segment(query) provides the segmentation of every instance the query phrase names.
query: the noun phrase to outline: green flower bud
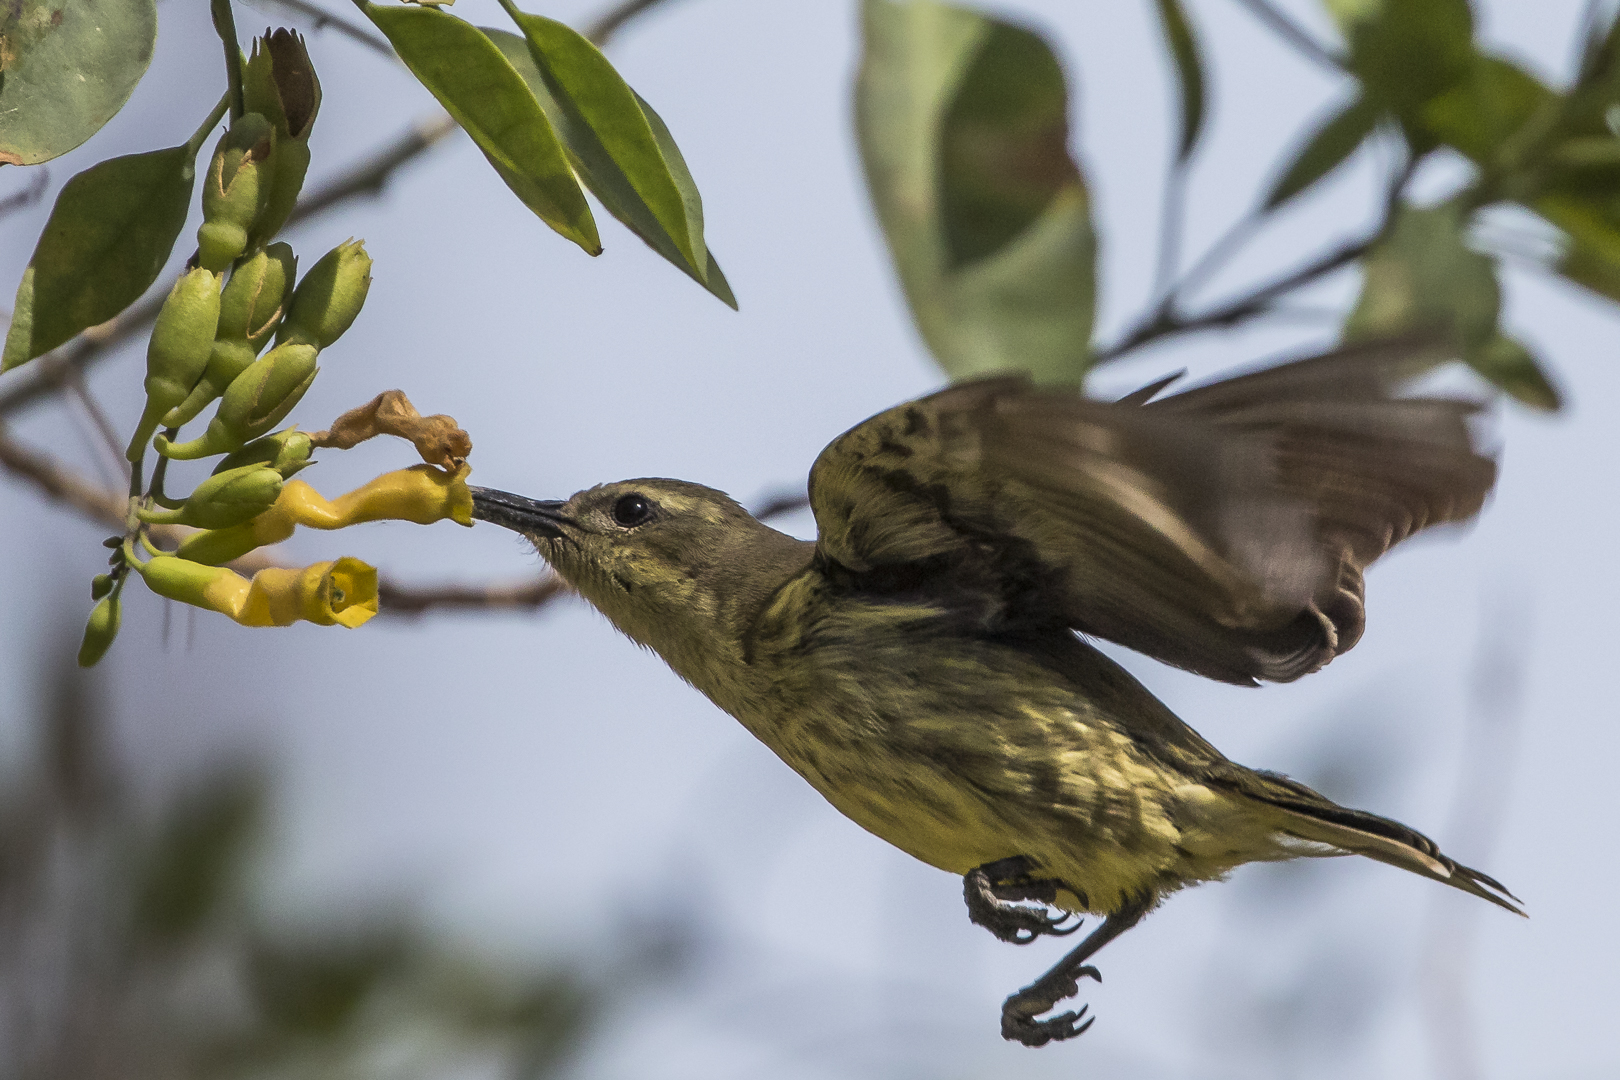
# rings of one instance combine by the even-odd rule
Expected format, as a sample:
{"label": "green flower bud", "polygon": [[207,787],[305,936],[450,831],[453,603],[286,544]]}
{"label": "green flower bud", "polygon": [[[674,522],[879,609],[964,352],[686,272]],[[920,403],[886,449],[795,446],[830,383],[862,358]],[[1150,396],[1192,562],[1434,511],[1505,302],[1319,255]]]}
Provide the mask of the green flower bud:
{"label": "green flower bud", "polygon": [[198,486],[178,509],[168,511],[140,510],[139,515],[146,523],[179,524],[202,529],[224,529],[249,521],[273,505],[281,491],[283,481],[279,472],[263,464],[252,464],[213,474]]}
{"label": "green flower bud", "polygon": [[321,89],[301,35],[283,27],[254,40],[251,55],[244,69],[243,91],[247,110],[264,116],[274,124],[279,135],[300,141],[307,141],[321,103]]}
{"label": "green flower bud", "polygon": [[322,348],[330,346],[348,329],[360,311],[369,289],[371,261],[361,241],[350,240],[329,251],[307,272],[299,283],[277,333],[277,341],[307,344]]}
{"label": "green flower bud", "polygon": [[263,114],[277,129],[276,167],[267,205],[253,229],[251,242],[262,242],[274,236],[292,212],[309,165],[308,137],[321,102],[321,88],[301,37],[290,30],[279,29],[254,42],[252,54],[244,70],[244,94],[248,110]]}
{"label": "green flower bud", "polygon": [[219,318],[220,292],[216,275],[199,267],[183,274],[173,287],[158,316],[149,341],[145,387],[148,403],[125,456],[132,462],[141,460],[146,444],[167,412],[184,402],[208,365]]}
{"label": "green flower bud", "polygon": [[312,463],[313,446],[307,433],[292,428],[259,438],[224,458],[215,469],[216,473],[252,464],[264,464],[274,469],[286,480]]}
{"label": "green flower bud", "polygon": [[210,403],[219,397],[232,381],[250,366],[256,358],[254,350],[247,342],[240,340],[216,340],[212,345],[209,360],[202,377],[184,401],[164,416],[162,421],[163,427],[180,427],[190,422]]}
{"label": "green flower bud", "polygon": [[289,140],[277,146],[274,171],[266,206],[250,232],[249,244],[257,246],[273,238],[286,222],[295,208],[305,180],[311,156],[307,143]]}
{"label": "green flower bud", "polygon": [[268,432],[297,404],[315,377],[318,350],[309,345],[288,343],[279,345],[251,365],[230,384],[213,419],[202,436],[186,443],[172,444],[160,435],[155,441],[158,451],[168,457],[186,460],[235,451],[248,441]]}
{"label": "green flower bud", "polygon": [[278,242],[237,266],[222,293],[218,330],[205,371],[186,399],[163,418],[164,427],[184,426],[214,400],[252,363],[279,323],[296,273],[296,259],[289,245]]}
{"label": "green flower bud", "polygon": [[113,642],[118,632],[121,620],[121,604],[118,595],[109,595],[102,598],[95,607],[87,623],[78,656],[78,665],[87,668],[95,665],[105,654]]}
{"label": "green flower bud", "polygon": [[282,315],[296,276],[296,258],[290,245],[276,242],[236,267],[222,292],[218,338],[247,340],[257,350],[267,343]]}
{"label": "green flower bud", "polygon": [[197,260],[201,266],[221,272],[247,249],[248,233],[245,227],[234,222],[205,220],[199,227],[197,235],[198,247]]}
{"label": "green flower bud", "polygon": [[114,581],[110,574],[97,574],[92,581],[91,596],[92,600],[100,600],[112,591]]}
{"label": "green flower bud", "polygon": [[266,207],[273,187],[276,128],[264,116],[250,112],[238,119],[219,141],[205,177],[202,195],[204,222],[198,233],[199,261],[203,267],[220,273],[247,249],[247,234]]}

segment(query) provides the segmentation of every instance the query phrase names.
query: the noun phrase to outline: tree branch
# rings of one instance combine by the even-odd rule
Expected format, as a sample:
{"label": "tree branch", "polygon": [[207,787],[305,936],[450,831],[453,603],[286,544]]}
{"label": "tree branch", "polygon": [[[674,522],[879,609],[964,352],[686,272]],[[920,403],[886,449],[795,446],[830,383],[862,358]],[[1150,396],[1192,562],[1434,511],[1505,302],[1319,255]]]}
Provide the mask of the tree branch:
{"label": "tree branch", "polygon": [[590,22],[583,30],[583,34],[600,48],[605,48],[609,41],[630,21],[664,1],[662,0],[626,0]]}
{"label": "tree branch", "polygon": [[1274,300],[1296,289],[1321,278],[1360,258],[1373,244],[1380,233],[1366,239],[1341,246],[1316,260],[1241,297],[1198,315],[1184,317],[1174,310],[1175,294],[1168,297],[1151,316],[1114,345],[1099,352],[1093,362],[1095,367],[1119,358],[1149,343],[1202,330],[1231,327],[1266,312]]}
{"label": "tree branch", "polygon": [[25,208],[40,200],[47,189],[49,178],[48,171],[40,167],[34,174],[28,186],[17,192],[0,200],[0,218]]}
{"label": "tree branch", "polygon": [[1282,12],[1271,5],[1268,0],[1235,0],[1256,18],[1305,57],[1341,72],[1348,71],[1348,64],[1345,58],[1317,41]]}
{"label": "tree branch", "polygon": [[[72,341],[32,361],[17,372],[9,386],[0,391],[0,419],[62,388],[112,349],[145,330],[156,319],[168,291],[160,288],[107,323],[88,329]],[[287,222],[288,228],[322,213],[356,196],[380,194],[398,169],[457,129],[456,123],[445,113],[417,122],[380,149],[309,192],[298,203]]]}
{"label": "tree branch", "polygon": [[307,0],[245,0],[253,7],[278,7],[297,14],[309,20],[317,31],[330,28],[377,53],[392,59],[396,58],[395,52],[386,40],[361,26],[332,13],[320,6]]}

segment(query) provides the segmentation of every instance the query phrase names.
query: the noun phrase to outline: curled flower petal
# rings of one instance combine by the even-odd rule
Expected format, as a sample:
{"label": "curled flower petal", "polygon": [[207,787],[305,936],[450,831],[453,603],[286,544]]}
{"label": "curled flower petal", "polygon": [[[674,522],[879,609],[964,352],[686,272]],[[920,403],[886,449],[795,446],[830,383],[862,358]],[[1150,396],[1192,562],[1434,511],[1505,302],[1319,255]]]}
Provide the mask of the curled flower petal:
{"label": "curled flower petal", "polygon": [[472,523],[472,499],[466,481],[471,469],[465,465],[452,474],[427,464],[385,474],[334,500],[327,500],[301,479],[286,481],[275,504],[251,521],[238,526],[195,534],[182,543],[175,555],[194,562],[217,565],[229,562],[257,548],[280,542],[291,536],[297,525],[329,530],[369,521],[402,520],[424,525],[447,519],[469,527]]}
{"label": "curled flower petal", "polygon": [[322,625],[360,626],[378,612],[376,569],[350,557],[300,568],[270,568],[257,572],[251,581],[224,567],[203,565],[177,556],[160,555],[135,566],[153,591],[170,599],[222,613],[244,626],[286,626],[302,620]]}

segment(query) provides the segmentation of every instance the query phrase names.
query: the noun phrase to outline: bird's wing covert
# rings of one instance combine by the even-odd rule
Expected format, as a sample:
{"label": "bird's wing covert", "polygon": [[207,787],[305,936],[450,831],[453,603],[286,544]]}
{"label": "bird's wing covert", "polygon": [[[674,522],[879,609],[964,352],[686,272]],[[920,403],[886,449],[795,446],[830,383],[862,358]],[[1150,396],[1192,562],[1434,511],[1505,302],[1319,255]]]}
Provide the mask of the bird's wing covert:
{"label": "bird's wing covert", "polygon": [[839,437],[819,455],[809,479],[822,559],[859,589],[863,581],[916,579],[917,573],[995,593],[1006,625],[1060,622],[1204,675],[1230,682],[1287,681],[1316,670],[1357,642],[1364,625],[1362,570],[1392,545],[1428,526],[1467,519],[1478,512],[1496,477],[1495,463],[1477,448],[1468,421],[1479,402],[1440,396],[1400,396],[1407,383],[1452,356],[1434,344],[1404,341],[1356,346],[1247,374],[1153,401],[1101,402],[1003,377],[965,383],[877,415]]}

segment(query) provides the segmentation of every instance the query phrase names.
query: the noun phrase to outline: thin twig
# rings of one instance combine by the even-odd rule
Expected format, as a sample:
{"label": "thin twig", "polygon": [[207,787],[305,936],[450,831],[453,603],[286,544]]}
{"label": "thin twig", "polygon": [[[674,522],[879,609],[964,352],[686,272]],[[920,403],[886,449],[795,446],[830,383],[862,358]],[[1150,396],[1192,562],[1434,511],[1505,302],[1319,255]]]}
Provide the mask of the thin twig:
{"label": "thin twig", "polygon": [[99,458],[109,466],[119,485],[124,487],[128,483],[130,466],[122,450],[117,433],[109,417],[90,391],[81,373],[74,370],[69,376],[67,384],[72,394],[89,418],[95,432]]}
{"label": "thin twig", "polygon": [[344,171],[301,199],[286,223],[289,228],[353,197],[380,195],[398,169],[458,129],[456,122],[446,114],[441,113],[418,121],[389,144]]}
{"label": "thin twig", "polygon": [[406,587],[387,579],[379,579],[379,610],[392,615],[415,617],[434,611],[504,611],[537,610],[570,590],[559,576],[549,571],[523,579],[474,585],[453,585]]}
{"label": "thin twig", "polygon": [[757,509],[751,511],[752,515],[762,521],[796,512],[810,506],[810,501],[807,494],[799,492],[770,495]]}
{"label": "thin twig", "polygon": [[307,0],[245,0],[249,5],[257,8],[272,7],[280,8],[300,15],[309,20],[316,31],[330,28],[379,54],[392,59],[397,58],[395,52],[385,39],[358,24],[331,13],[324,8]]}
{"label": "thin twig", "polygon": [[1174,281],[1180,259],[1184,219],[1187,176],[1187,160],[1179,154],[1172,164],[1166,179],[1162,196],[1158,252],[1154,277],[1153,293],[1160,305],[1168,301],[1178,292]]}
{"label": "thin twig", "polygon": [[660,4],[664,0],[626,0],[590,22],[581,33],[600,48],[605,48],[610,39],[630,21],[650,9]]}
{"label": "thin twig", "polygon": [[1343,245],[1306,265],[1223,305],[1194,316],[1180,316],[1169,306],[1163,306],[1152,316],[1114,345],[1099,352],[1094,360],[1094,366],[1115,360],[1149,343],[1208,329],[1227,328],[1264,313],[1278,297],[1330,274],[1362,256],[1382,233],[1363,240]]}
{"label": "thin twig", "polygon": [[1239,5],[1245,8],[1258,20],[1307,58],[1338,71],[1348,71],[1347,59],[1320,43],[1283,13],[1271,5],[1268,0],[1235,0]]}
{"label": "thin twig", "polygon": [[240,39],[236,29],[231,0],[211,0],[213,24],[221,40],[227,75],[230,103],[230,113],[233,123],[244,115],[245,107]]}
{"label": "thin twig", "polygon": [[48,169],[38,168],[28,186],[20,191],[0,200],[0,218],[21,210],[39,201],[47,190],[49,179]]}

